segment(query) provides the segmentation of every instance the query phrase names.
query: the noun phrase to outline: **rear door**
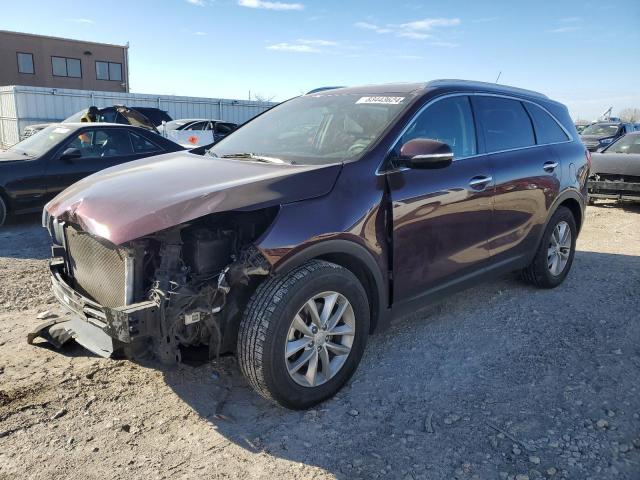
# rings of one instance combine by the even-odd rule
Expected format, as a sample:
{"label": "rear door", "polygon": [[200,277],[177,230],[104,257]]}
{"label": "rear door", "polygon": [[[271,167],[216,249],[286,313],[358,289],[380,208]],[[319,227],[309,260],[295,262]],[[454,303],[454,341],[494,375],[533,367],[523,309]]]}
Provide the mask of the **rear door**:
{"label": "rear door", "polygon": [[[471,97],[485,147],[495,178],[494,212],[489,233],[489,246],[493,263],[525,260],[534,251],[539,233],[543,227],[549,207],[559,193],[561,168],[551,141],[543,141],[543,124],[552,129],[556,127],[566,140],[566,136],[546,111],[536,105],[511,98],[478,95]],[[540,140],[537,142],[533,119],[540,123]],[[548,125],[547,119],[555,124]]]}
{"label": "rear door", "polygon": [[[85,128],[61,145],[59,151],[49,161],[47,168],[47,198],[52,198],[70,185],[87,176],[104,169],[145,156],[144,154],[134,151],[128,128]],[[62,160],[61,155],[67,148],[77,148],[81,153],[81,158],[70,160]]]}
{"label": "rear door", "polygon": [[454,152],[454,161],[449,167],[428,170],[400,168],[386,172],[392,203],[393,227],[393,290],[394,302],[416,299],[427,292],[480,270],[489,258],[487,243],[492,212],[493,179],[490,164],[485,155],[479,155],[472,110],[468,96],[461,95],[443,98],[428,106],[412,121],[394,149],[396,155],[403,144],[412,139],[421,138],[435,139],[448,144]]}

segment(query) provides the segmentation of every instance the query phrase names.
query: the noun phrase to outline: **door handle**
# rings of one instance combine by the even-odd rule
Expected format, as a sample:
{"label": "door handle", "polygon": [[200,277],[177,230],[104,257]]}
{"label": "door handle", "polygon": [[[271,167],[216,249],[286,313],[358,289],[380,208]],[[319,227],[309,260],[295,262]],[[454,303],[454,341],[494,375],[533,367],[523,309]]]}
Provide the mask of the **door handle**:
{"label": "door handle", "polygon": [[493,180],[491,176],[477,176],[472,178],[469,182],[469,186],[475,190],[483,190],[486,188],[487,184],[491,182]]}
{"label": "door handle", "polygon": [[550,172],[555,171],[553,170],[559,166],[558,162],[550,161],[544,163],[543,168],[545,171]]}

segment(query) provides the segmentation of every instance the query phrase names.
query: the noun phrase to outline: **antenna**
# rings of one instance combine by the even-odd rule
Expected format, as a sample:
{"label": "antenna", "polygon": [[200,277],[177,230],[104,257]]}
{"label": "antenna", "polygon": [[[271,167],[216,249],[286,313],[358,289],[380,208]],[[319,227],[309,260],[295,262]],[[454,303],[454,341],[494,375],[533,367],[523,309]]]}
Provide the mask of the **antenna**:
{"label": "antenna", "polygon": [[495,83],[498,83],[499,80],[502,72],[500,71],[495,81]]}

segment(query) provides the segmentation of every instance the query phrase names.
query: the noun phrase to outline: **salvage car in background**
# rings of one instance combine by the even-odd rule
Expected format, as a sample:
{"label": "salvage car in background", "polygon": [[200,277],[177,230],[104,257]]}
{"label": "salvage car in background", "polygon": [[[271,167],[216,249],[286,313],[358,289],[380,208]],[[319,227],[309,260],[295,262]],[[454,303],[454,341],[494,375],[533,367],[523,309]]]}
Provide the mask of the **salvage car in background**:
{"label": "salvage car in background", "polygon": [[20,214],[40,211],[46,202],[73,183],[100,170],[126,162],[154,155],[182,150],[182,147],[145,129],[130,126],[100,123],[66,123],[51,125],[15,145],[8,150],[0,153],[0,226],[9,214]]}
{"label": "salvage car in background", "polygon": [[518,269],[525,280],[541,288],[560,286],[571,268],[577,236],[584,217],[589,155],[578,137],[566,107],[539,93],[495,84],[444,80],[435,82],[334,89],[292,99],[261,114],[212,147],[204,157],[182,151],[114,167],[80,181],[53,199],[46,207],[42,219],[52,238],[55,257],[50,264],[53,293],[72,316],[42,324],[29,335],[31,341],[40,334],[55,343],[70,337],[99,355],[152,353],[165,364],[181,361],[181,347],[207,345],[213,354],[235,351],[241,368],[252,387],[264,397],[291,408],[307,408],[335,394],[358,367],[370,332],[385,330],[391,318],[491,277]]}
{"label": "salvage car in background", "polygon": [[606,147],[625,134],[633,132],[638,129],[636,125],[632,123],[614,122],[596,122],[585,128],[580,134],[581,139],[590,152],[594,152]]}
{"label": "salvage car in background", "polygon": [[[75,113],[61,122],[64,123],[76,123],[85,121],[89,122],[116,123],[137,126],[148,129],[153,131],[157,131],[157,127],[165,122],[173,121],[166,111],[151,107],[129,107],[121,105],[115,105],[109,107],[99,108],[92,106]],[[27,138],[37,132],[54,123],[32,124],[24,128],[21,139]]]}
{"label": "salvage car in background", "polygon": [[180,119],[167,122],[158,127],[158,132],[165,137],[186,147],[213,145],[234,131],[238,128],[237,124],[220,120],[196,119]]}
{"label": "salvage car in background", "polygon": [[640,200],[640,132],[625,135],[599,153],[593,153],[592,158],[592,168],[588,184],[590,200],[601,198],[623,200]]}

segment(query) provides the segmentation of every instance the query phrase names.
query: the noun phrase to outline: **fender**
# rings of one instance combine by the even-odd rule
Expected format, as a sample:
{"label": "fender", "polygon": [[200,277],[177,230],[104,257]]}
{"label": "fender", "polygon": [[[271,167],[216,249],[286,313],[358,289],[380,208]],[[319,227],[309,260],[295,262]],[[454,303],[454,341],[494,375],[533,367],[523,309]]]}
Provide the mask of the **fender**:
{"label": "fender", "polygon": [[284,273],[312,259],[323,258],[330,260],[332,256],[344,254],[358,261],[361,267],[365,269],[373,284],[377,298],[371,306],[372,311],[371,326],[371,331],[384,329],[390,324],[390,317],[388,287],[381,270],[372,254],[364,247],[355,242],[342,239],[329,239],[312,244],[273,266],[273,272],[277,274]]}
{"label": "fender", "polygon": [[[549,208],[544,224],[537,237],[535,244],[539,246],[543,236],[552,217],[562,203],[568,199],[572,199],[576,201],[580,207],[580,214],[581,220],[577,227],[578,233],[580,232],[582,224],[584,223],[585,205],[584,197],[576,188],[569,188],[562,191],[556,198]],[[532,259],[535,254],[535,251],[530,258]]]}

